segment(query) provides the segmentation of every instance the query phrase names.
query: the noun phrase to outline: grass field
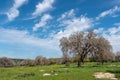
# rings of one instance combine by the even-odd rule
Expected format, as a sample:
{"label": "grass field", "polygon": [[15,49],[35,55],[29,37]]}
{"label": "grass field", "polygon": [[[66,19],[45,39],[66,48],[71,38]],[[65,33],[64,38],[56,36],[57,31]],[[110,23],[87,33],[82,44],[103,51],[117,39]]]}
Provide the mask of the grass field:
{"label": "grass field", "polygon": [[[120,64],[118,63],[106,63],[103,65],[97,65],[94,63],[85,63],[81,68],[77,68],[75,64],[70,65],[70,67],[66,67],[63,65],[58,65],[42,66],[26,67],[22,67],[6,68],[0,68],[0,80],[111,80],[109,79],[97,79],[93,77],[93,74],[96,72],[107,72],[114,73],[118,79],[119,80],[120,80]],[[44,73],[48,73],[52,75],[49,76],[43,76]]]}

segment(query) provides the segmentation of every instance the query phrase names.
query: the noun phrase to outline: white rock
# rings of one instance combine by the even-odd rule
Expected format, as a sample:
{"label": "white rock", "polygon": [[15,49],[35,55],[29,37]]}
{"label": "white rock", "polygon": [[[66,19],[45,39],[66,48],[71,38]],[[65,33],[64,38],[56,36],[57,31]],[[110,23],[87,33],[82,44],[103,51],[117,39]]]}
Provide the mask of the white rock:
{"label": "white rock", "polygon": [[50,76],[52,74],[46,73],[44,73],[43,76]]}

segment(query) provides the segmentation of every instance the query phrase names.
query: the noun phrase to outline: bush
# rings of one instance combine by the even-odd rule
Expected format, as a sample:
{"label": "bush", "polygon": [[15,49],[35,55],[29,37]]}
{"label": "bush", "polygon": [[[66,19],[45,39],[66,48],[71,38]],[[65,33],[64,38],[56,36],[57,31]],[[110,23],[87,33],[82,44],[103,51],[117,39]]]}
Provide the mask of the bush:
{"label": "bush", "polygon": [[38,56],[35,58],[35,62],[34,60],[35,65],[48,65],[49,64],[49,60],[44,57],[40,56]]}
{"label": "bush", "polygon": [[0,58],[0,67],[11,67],[15,66],[15,64],[14,60],[4,57],[2,58]]}
{"label": "bush", "polygon": [[34,65],[34,60],[26,59],[20,62],[20,66],[34,66],[35,64]]}

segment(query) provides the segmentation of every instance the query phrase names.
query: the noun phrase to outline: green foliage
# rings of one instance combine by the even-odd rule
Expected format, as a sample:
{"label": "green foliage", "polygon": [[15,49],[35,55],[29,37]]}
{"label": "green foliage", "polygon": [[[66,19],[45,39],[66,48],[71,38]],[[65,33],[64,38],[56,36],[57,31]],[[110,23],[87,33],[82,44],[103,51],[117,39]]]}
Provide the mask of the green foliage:
{"label": "green foliage", "polygon": [[[103,65],[96,65],[96,63],[86,63],[80,68],[76,68],[78,67],[74,64],[72,64],[68,67],[67,67],[64,65],[58,65],[42,66],[36,66],[32,67],[26,66],[28,67],[23,66],[21,67],[5,68],[0,68],[0,80],[110,80],[108,79],[95,79],[93,76],[94,73],[97,72],[108,72],[116,74],[116,75],[120,80],[120,64],[118,63],[106,63]],[[43,76],[44,73],[49,73],[52,75],[48,76]],[[59,75],[54,75],[57,74]],[[44,71],[41,71],[42,70]]]}

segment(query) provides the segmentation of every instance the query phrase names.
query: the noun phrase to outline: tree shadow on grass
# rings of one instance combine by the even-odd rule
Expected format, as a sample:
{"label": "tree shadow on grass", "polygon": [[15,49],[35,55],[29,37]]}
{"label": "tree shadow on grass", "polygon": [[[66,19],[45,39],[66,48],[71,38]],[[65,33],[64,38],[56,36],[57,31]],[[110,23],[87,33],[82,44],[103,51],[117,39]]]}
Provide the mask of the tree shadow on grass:
{"label": "tree shadow on grass", "polygon": [[31,76],[35,76],[35,73],[23,73],[25,74],[18,75],[18,77],[23,78],[30,77]]}
{"label": "tree shadow on grass", "polygon": [[114,74],[116,74],[114,75],[118,78],[120,78],[120,70],[116,69],[117,70],[108,70],[106,71]]}

